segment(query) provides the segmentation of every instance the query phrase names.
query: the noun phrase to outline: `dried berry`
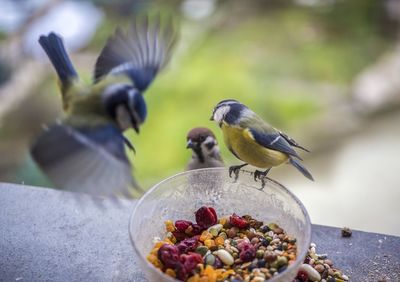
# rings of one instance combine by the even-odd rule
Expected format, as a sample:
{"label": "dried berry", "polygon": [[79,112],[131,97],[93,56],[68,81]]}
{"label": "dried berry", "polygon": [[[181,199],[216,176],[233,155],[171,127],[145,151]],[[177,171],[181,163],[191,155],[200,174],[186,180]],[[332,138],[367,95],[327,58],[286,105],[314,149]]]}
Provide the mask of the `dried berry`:
{"label": "dried berry", "polygon": [[243,218],[234,213],[231,217],[230,215],[230,222],[232,225],[237,227],[243,229],[247,227],[248,227],[248,222]]}
{"label": "dried berry", "polygon": [[176,276],[179,280],[184,281],[188,278],[188,272],[183,264],[184,263],[178,262],[175,268]]}
{"label": "dried berry", "polygon": [[180,261],[183,265],[187,273],[192,273],[198,264],[203,263],[203,259],[202,256],[197,253],[190,252],[187,254],[182,254],[180,257]]}
{"label": "dried berry", "polygon": [[243,262],[247,262],[251,261],[255,258],[256,254],[256,250],[254,246],[251,244],[243,241],[239,244],[238,245],[238,249],[240,250],[239,257]]}
{"label": "dried berry", "polygon": [[202,207],[196,211],[195,215],[196,221],[199,226],[204,229],[216,224],[218,221],[217,216],[215,210],[211,207],[206,207],[204,206]]}
{"label": "dried berry", "polygon": [[193,229],[191,233],[193,234],[191,235],[200,235],[204,229],[199,225],[197,224],[193,224],[192,227]]}
{"label": "dried berry", "polygon": [[179,261],[179,251],[177,247],[173,245],[167,244],[163,244],[159,249],[157,255],[158,255],[158,259],[162,262],[165,267],[166,268],[170,268],[174,269]]}
{"label": "dried berry", "polygon": [[176,231],[172,232],[172,233],[176,239],[178,243],[179,242],[183,240],[187,237],[185,233],[177,231]]}
{"label": "dried berry", "polygon": [[256,251],[254,247],[252,245],[252,247],[247,249],[240,252],[239,257],[243,262],[247,262],[251,261],[255,258],[256,254]]}
{"label": "dried berry", "polygon": [[191,237],[193,238],[188,238],[183,240],[179,243],[176,245],[180,253],[182,254],[195,251],[195,250],[198,245],[199,238],[200,236],[198,235],[196,236]]}
{"label": "dried berry", "polygon": [[302,282],[307,282],[308,280],[308,276],[307,272],[300,270],[297,275],[296,278],[297,279]]}
{"label": "dried berry", "polygon": [[185,232],[187,228],[193,224],[191,221],[183,220],[177,220],[176,222],[175,220],[175,225],[176,229],[180,232]]}

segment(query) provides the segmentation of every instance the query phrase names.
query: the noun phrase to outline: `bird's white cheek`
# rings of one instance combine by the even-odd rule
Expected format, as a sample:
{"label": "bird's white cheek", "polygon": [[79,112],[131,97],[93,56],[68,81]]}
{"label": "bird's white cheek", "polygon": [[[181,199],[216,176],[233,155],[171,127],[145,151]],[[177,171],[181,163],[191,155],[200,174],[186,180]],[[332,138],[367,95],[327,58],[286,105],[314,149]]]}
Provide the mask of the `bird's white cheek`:
{"label": "bird's white cheek", "polygon": [[125,130],[131,127],[132,125],[130,117],[128,112],[124,106],[120,105],[119,105],[116,110],[116,119],[118,123],[118,125],[121,130]]}
{"label": "bird's white cheek", "polygon": [[218,125],[219,124],[220,124],[224,118],[226,114],[229,110],[229,107],[225,106],[220,108],[214,113],[214,119]]}

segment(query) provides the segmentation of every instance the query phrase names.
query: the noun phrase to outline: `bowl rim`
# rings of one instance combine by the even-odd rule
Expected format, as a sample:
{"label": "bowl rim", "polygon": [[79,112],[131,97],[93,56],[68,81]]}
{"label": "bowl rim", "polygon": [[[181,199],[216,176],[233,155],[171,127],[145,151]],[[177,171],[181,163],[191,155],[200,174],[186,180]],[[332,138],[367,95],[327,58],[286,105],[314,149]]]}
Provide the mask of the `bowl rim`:
{"label": "bowl rim", "polygon": [[[228,174],[228,168],[224,167],[215,167],[211,168],[203,168],[194,170],[184,171],[168,177],[159,182],[154,185],[139,199],[134,208],[129,218],[129,223],[128,227],[129,237],[135,253],[136,255],[135,260],[139,259],[141,263],[147,265],[152,271],[160,274],[166,281],[175,282],[182,282],[182,281],[171,277],[161,271],[148,261],[141,253],[138,249],[132,237],[131,229],[132,221],[139,207],[146,197],[150,194],[165,182],[178,177],[195,172],[208,171],[226,171]],[[311,242],[311,232],[312,230],[310,217],[303,203],[299,200],[295,194],[290,191],[290,190],[280,183],[269,178],[268,177],[266,183],[272,183],[272,185],[278,186],[292,198],[297,204],[305,217],[305,234],[309,234],[306,239],[306,246],[310,246]],[[282,274],[293,268],[298,265],[303,263],[303,260],[298,260],[299,257],[306,257],[309,247],[305,247],[297,256],[295,262],[288,266],[286,270],[282,272]],[[266,280],[272,282],[281,277],[281,273],[277,274],[279,275],[274,276],[270,279]],[[253,174],[253,172],[248,170],[242,170],[241,168],[240,172]]]}

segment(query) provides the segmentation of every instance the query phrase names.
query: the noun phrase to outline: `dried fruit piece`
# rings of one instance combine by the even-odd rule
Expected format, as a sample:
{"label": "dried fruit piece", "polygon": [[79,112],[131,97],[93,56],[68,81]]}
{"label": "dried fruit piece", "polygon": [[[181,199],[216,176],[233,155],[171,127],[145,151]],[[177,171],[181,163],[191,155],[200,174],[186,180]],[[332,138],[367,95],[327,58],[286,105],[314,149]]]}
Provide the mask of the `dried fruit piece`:
{"label": "dried fruit piece", "polygon": [[171,232],[175,231],[175,228],[173,222],[170,220],[168,220],[164,222],[166,229],[167,232]]}
{"label": "dried fruit piece", "polygon": [[185,268],[187,273],[192,273],[192,272],[196,267],[198,264],[203,263],[203,259],[202,256],[197,253],[190,252],[187,254],[183,254],[180,256],[180,260],[183,265]]}
{"label": "dried fruit piece", "polygon": [[297,275],[296,278],[297,279],[301,281],[302,282],[307,282],[308,280],[308,276],[307,272],[300,270]]}
{"label": "dried fruit piece", "polygon": [[188,277],[189,276],[187,271],[183,264],[180,262],[178,262],[175,268],[176,275],[176,279],[177,278],[182,281],[185,281]]}
{"label": "dried fruit piece", "polygon": [[185,232],[187,228],[193,224],[191,221],[183,220],[177,220],[176,222],[175,220],[175,225],[176,229],[180,232]]}
{"label": "dried fruit piece", "polygon": [[199,240],[203,242],[208,239],[212,239],[213,237],[211,233],[207,231],[203,231],[201,235]]}
{"label": "dried fruit piece", "polygon": [[199,238],[200,236],[196,235],[198,236],[193,236],[195,237],[185,239],[176,245],[178,249],[181,254],[191,252],[195,250],[198,245]]}
{"label": "dried fruit piece", "polygon": [[239,257],[243,262],[247,262],[251,261],[255,258],[256,254],[256,250],[254,246],[252,244],[245,242],[240,242],[242,243],[238,244],[238,249],[240,250]]}
{"label": "dried fruit piece", "polygon": [[163,264],[166,268],[172,268],[172,269],[176,268],[177,264],[179,261],[179,251],[177,247],[173,245],[167,244],[163,244],[158,251],[158,258]]}
{"label": "dried fruit piece", "polygon": [[231,225],[235,226],[239,228],[243,229],[247,227],[248,227],[248,222],[243,218],[234,213],[231,217],[230,215],[230,221]]}
{"label": "dried fruit piece", "polygon": [[187,237],[185,233],[177,231],[176,231],[172,232],[172,233],[178,242],[182,241],[183,240]]}
{"label": "dried fruit piece", "polygon": [[195,214],[196,222],[200,227],[204,228],[204,229],[216,224],[218,221],[218,219],[215,210],[211,207],[206,207],[204,206],[197,210]]}
{"label": "dried fruit piece", "polygon": [[170,276],[174,278],[176,278],[176,274],[174,270],[170,268],[169,268],[167,269],[166,269],[165,273]]}

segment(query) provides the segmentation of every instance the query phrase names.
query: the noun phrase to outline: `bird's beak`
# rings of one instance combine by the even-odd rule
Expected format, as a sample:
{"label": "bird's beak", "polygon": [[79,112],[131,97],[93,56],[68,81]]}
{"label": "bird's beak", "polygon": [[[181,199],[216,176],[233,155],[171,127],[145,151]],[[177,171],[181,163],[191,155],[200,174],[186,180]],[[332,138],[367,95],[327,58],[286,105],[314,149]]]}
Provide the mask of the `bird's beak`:
{"label": "bird's beak", "polygon": [[214,121],[213,115],[210,117],[210,121]]}
{"label": "bird's beak", "polygon": [[140,132],[138,125],[135,123],[134,124],[133,122],[132,127],[138,135]]}
{"label": "bird's beak", "polygon": [[186,148],[189,149],[193,149],[194,147],[194,142],[191,141],[193,140],[188,140]]}

